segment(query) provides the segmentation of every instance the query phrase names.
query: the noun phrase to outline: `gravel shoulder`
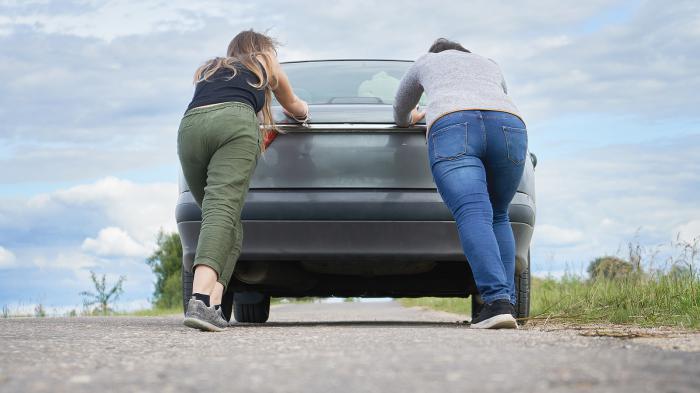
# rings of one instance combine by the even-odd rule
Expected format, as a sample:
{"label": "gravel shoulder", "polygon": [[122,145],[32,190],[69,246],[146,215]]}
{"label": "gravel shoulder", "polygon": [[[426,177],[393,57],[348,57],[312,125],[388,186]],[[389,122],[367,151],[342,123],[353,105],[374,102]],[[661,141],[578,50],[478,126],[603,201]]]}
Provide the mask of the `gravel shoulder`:
{"label": "gravel shoulder", "polygon": [[183,327],[179,316],[161,317],[12,318],[0,320],[0,392],[90,392],[100,390],[114,392],[222,391],[307,392],[396,392],[417,391],[462,392],[472,390],[483,392],[517,391],[522,392],[562,391],[631,392],[700,392],[700,335],[696,333],[645,330],[618,337],[611,332],[624,332],[624,328],[607,326],[573,327],[540,324],[516,331],[471,331],[458,315],[415,308],[405,308],[394,302],[379,303],[291,304],[272,306],[270,323],[263,325],[236,325],[222,333],[203,333]]}

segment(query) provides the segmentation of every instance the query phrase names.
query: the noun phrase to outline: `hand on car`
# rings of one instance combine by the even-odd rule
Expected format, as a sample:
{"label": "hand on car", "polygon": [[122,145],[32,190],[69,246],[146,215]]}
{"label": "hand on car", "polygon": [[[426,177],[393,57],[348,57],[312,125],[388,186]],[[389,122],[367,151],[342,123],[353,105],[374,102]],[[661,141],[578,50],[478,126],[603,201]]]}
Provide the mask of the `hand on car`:
{"label": "hand on car", "polygon": [[412,110],[411,115],[411,120],[410,125],[415,125],[425,117],[425,112],[423,112],[419,111],[419,107],[417,107]]}
{"label": "hand on car", "polygon": [[309,116],[309,108],[308,104],[304,101],[298,98],[298,102],[299,106],[298,107],[303,109],[303,114],[299,116],[292,113],[285,108],[283,106],[283,113],[290,118],[300,123],[303,123],[307,121]]}

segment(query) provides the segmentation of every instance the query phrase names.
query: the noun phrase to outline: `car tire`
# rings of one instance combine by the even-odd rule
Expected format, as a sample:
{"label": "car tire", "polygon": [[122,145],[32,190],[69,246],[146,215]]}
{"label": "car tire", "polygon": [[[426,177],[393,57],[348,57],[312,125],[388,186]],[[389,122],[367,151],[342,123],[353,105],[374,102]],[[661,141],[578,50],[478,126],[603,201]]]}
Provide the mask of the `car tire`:
{"label": "car tire", "polygon": [[478,315],[481,311],[484,305],[484,304],[481,298],[478,294],[472,294],[471,297],[471,319],[474,320]]}
{"label": "car tire", "polygon": [[257,292],[237,292],[233,294],[233,311],[235,320],[240,323],[263,323],[267,321],[269,317],[270,303],[270,296]]}
{"label": "car tire", "polygon": [[530,313],[531,280],[530,267],[530,252],[528,251],[527,267],[519,274],[515,276],[516,306],[516,317],[520,325],[524,325],[526,323]]}
{"label": "car tire", "polygon": [[182,283],[183,305],[183,313],[186,313],[189,300],[192,296],[193,280],[194,275],[193,272],[188,272],[183,268],[181,273]]}
{"label": "car tire", "polygon": [[222,306],[222,313],[225,320],[230,322],[232,314],[232,311],[234,303],[234,292],[228,291],[223,294],[222,299],[221,308]]}

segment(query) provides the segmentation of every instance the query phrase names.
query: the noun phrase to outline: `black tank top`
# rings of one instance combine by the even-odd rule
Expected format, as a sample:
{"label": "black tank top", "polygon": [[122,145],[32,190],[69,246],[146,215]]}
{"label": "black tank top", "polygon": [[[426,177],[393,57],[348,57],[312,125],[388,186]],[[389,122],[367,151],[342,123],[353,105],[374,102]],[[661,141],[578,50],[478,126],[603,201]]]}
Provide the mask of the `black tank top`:
{"label": "black tank top", "polygon": [[208,105],[226,102],[240,102],[248,104],[257,112],[261,110],[265,102],[265,95],[263,89],[257,89],[249,84],[251,83],[256,84],[260,81],[252,72],[245,67],[239,66],[235,77],[231,78],[233,74],[231,70],[224,68],[218,70],[208,79],[197,83],[195,89],[194,96],[187,108],[187,110],[198,107]]}

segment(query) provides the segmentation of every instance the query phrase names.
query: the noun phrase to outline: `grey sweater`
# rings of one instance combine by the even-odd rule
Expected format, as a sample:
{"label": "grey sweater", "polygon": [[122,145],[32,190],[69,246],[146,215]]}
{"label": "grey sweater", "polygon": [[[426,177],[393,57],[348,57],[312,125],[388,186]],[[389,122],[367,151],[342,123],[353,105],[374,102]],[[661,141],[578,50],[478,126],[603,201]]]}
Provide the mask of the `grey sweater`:
{"label": "grey sweater", "polygon": [[429,130],[434,121],[448,113],[463,110],[487,110],[507,112],[522,117],[513,102],[507,95],[507,87],[499,66],[493,61],[475,54],[452,50],[425,54],[416,61],[403,77],[396,94],[394,105],[394,118],[397,125],[404,127],[409,126],[411,111],[418,103],[424,90],[428,100],[426,111],[426,122]]}

